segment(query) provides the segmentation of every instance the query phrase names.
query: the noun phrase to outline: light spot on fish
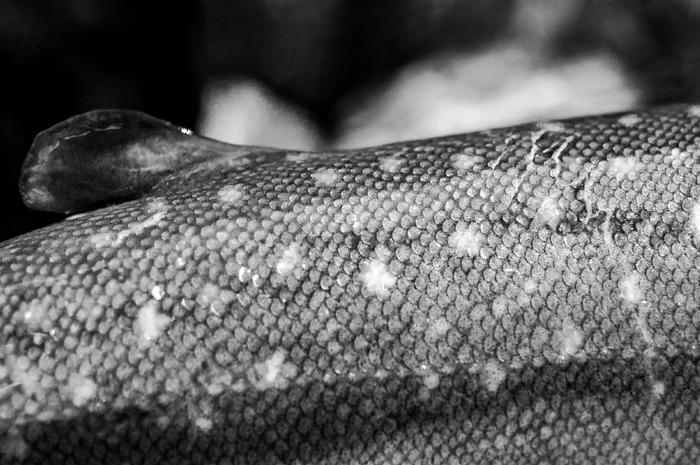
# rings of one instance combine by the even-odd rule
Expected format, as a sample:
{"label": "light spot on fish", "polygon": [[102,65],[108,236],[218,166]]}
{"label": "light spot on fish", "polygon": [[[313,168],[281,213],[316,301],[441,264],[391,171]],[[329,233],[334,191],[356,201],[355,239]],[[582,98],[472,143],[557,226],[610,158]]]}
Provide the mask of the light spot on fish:
{"label": "light spot on fish", "polygon": [[282,350],[278,350],[268,359],[260,363],[254,364],[253,371],[249,377],[251,381],[257,389],[262,390],[275,387],[276,388],[282,389],[288,386],[289,380],[295,377],[298,371],[296,366],[289,363],[285,363],[286,352]]}
{"label": "light spot on fish", "polygon": [[97,390],[96,384],[91,380],[77,373],[72,373],[68,380],[68,387],[72,400],[73,404],[77,407],[83,406],[93,398],[94,398]]}
{"label": "light spot on fish", "polygon": [[276,266],[276,270],[279,274],[283,275],[287,275],[293,271],[295,267],[300,266],[302,259],[299,249],[299,245],[295,243],[291,243],[289,247],[284,250]]}
{"label": "light spot on fish", "polygon": [[378,369],[375,374],[374,376],[379,379],[384,379],[388,377],[391,373],[388,371],[384,369]]}
{"label": "light spot on fish", "polygon": [[652,386],[651,390],[653,395],[658,398],[664,395],[666,390],[664,382],[660,382],[656,381]]}
{"label": "light spot on fish", "polygon": [[456,226],[456,231],[451,234],[448,239],[448,245],[454,249],[458,255],[467,255],[473,257],[478,253],[486,237],[478,230],[478,225],[473,223],[469,225],[460,221]]}
{"label": "light spot on fish", "polygon": [[690,221],[692,229],[696,236],[699,242],[700,240],[700,202],[696,202],[693,206],[690,217]]}
{"label": "light spot on fish", "polygon": [[449,329],[450,326],[448,321],[444,317],[440,317],[429,326],[426,336],[433,340],[445,335]]}
{"label": "light spot on fish", "polygon": [[199,418],[195,421],[195,425],[201,430],[206,431],[204,432],[211,430],[213,423],[210,419],[204,418]]}
{"label": "light spot on fish", "polygon": [[549,225],[551,229],[555,229],[561,220],[563,215],[563,212],[556,200],[550,197],[545,197],[537,211],[537,216],[534,223],[543,223]]}
{"label": "light spot on fish", "polygon": [[10,390],[10,386],[20,386],[26,395],[43,392],[43,388],[40,382],[41,374],[36,366],[33,367],[28,357],[21,355],[16,357],[8,356],[5,363],[10,377],[10,384],[1,387],[0,389],[5,389]]}
{"label": "light spot on fish", "polygon": [[232,385],[233,379],[232,375],[229,373],[222,373],[215,376],[207,386],[207,392],[212,395],[217,395],[223,392],[227,387]]}
{"label": "light spot on fish", "polygon": [[562,328],[557,334],[559,340],[560,354],[565,357],[568,357],[576,355],[583,345],[583,333],[577,328],[572,320],[568,318],[565,318],[562,324]]}
{"label": "light spot on fish", "polygon": [[489,361],[480,369],[480,377],[482,385],[490,392],[496,392],[506,377],[506,373],[496,361]]}
{"label": "light spot on fish", "polygon": [[477,164],[484,160],[480,157],[469,154],[454,154],[451,158],[454,168],[458,170],[468,170]]}
{"label": "light spot on fish", "polygon": [[620,117],[618,120],[619,123],[627,127],[630,127],[636,125],[641,122],[641,121],[640,117],[634,114],[630,114]]}
{"label": "light spot on fish", "polygon": [[226,185],[221,188],[217,193],[220,200],[225,203],[233,203],[237,202],[243,198],[244,193],[240,186],[236,185]]}
{"label": "light spot on fish", "polygon": [[700,117],[700,106],[696,105],[692,105],[688,110],[688,114],[693,117]]}
{"label": "light spot on fish", "polygon": [[692,155],[688,152],[675,147],[671,149],[669,157],[673,167],[676,168],[686,159]]}
{"label": "light spot on fish", "polygon": [[326,185],[330,185],[337,181],[339,177],[339,173],[335,169],[327,168],[325,169],[321,169],[316,172],[311,174],[311,177],[315,179],[318,183]]}
{"label": "light spot on fish", "polygon": [[565,127],[560,123],[554,122],[543,122],[538,124],[538,127],[542,130],[550,132],[561,132],[565,131]]}
{"label": "light spot on fish", "polygon": [[292,162],[302,162],[306,161],[310,158],[310,154],[306,153],[294,153],[286,155],[286,160]]}
{"label": "light spot on fish", "polygon": [[635,157],[617,157],[610,159],[607,163],[608,173],[620,181],[625,179],[634,178],[639,170],[645,166]]}
{"label": "light spot on fish", "polygon": [[390,290],[396,283],[397,279],[389,270],[386,264],[378,259],[372,259],[363,263],[363,270],[360,277],[368,292],[382,298],[388,297],[391,291]]}
{"label": "light spot on fish", "polygon": [[137,318],[134,323],[134,331],[139,337],[139,341],[147,344],[156,339],[160,336],[166,327],[170,324],[171,318],[164,314],[158,312],[158,304],[154,301],[149,301],[139,310]]}
{"label": "light spot on fish", "polygon": [[[150,214],[159,215],[163,215],[169,210],[169,206],[166,201],[162,198],[154,198],[149,201],[147,208],[147,212]],[[159,220],[162,219],[162,216],[158,216]]]}
{"label": "light spot on fish", "polygon": [[97,233],[90,236],[90,240],[93,245],[98,248],[107,247],[115,243],[117,236],[116,234],[108,233]]}
{"label": "light spot on fish", "polygon": [[383,158],[380,162],[380,169],[384,171],[391,172],[397,172],[403,163],[404,165],[405,160],[393,157]]}
{"label": "light spot on fish", "polygon": [[624,277],[619,281],[620,296],[625,300],[632,303],[641,303],[644,299],[644,294],[640,286],[642,278],[640,274],[636,272],[632,272]]}

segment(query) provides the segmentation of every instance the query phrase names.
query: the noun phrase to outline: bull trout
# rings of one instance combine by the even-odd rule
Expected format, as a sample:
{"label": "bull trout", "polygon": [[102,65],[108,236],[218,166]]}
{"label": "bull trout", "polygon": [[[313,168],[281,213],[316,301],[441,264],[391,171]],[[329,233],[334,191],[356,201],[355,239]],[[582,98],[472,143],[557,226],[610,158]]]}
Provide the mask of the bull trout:
{"label": "bull trout", "polygon": [[46,464],[698,464],[700,454],[700,107],[675,105],[627,113],[548,122],[355,150],[315,153],[230,145],[199,137],[187,130],[133,111],[96,111],[70,119],[38,135],[25,162],[20,189],[29,207],[79,214],[0,244],[0,463]]}

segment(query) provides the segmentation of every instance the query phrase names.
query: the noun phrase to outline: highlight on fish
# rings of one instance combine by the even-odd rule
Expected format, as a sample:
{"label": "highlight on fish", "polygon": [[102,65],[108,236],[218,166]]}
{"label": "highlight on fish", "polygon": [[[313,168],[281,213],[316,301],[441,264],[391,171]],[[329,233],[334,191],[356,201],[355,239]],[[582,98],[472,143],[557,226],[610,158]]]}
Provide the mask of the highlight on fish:
{"label": "highlight on fish", "polygon": [[135,111],[101,110],[72,118],[37,135],[24,167],[19,188],[29,207],[76,214],[60,222],[0,244],[0,463],[37,464],[462,464],[697,464],[700,454],[700,107],[676,105],[616,114],[540,123],[347,151],[313,153],[223,144]]}

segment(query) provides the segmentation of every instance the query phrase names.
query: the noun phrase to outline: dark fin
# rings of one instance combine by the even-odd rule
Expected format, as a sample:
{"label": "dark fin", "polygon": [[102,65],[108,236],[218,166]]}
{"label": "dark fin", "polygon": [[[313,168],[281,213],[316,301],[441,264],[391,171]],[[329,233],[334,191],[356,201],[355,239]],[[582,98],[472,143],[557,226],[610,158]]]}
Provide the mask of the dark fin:
{"label": "dark fin", "polygon": [[70,118],[38,134],[31,147],[24,163],[20,179],[20,190],[24,203],[32,209],[66,213],[82,211],[101,205],[139,198],[148,193],[163,178],[177,171],[224,158],[234,159],[254,153],[280,151],[276,149],[232,145],[195,135],[190,131],[140,112],[127,110],[97,110]]}

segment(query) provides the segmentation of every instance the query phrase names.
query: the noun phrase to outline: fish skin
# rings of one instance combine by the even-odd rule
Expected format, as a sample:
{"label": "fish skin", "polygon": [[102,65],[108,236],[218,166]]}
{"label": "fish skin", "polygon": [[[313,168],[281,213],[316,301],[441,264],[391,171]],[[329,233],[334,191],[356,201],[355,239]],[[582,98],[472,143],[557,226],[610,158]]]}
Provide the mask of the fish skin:
{"label": "fish skin", "polygon": [[[636,112],[545,123],[327,154],[253,151],[174,169],[139,191],[137,199],[88,212],[0,244],[0,463],[155,464],[348,464],[599,464],[696,464],[700,458],[700,271],[700,109],[679,104]],[[88,194],[70,208],[83,209],[93,200]],[[34,188],[48,184],[50,169]]]}

